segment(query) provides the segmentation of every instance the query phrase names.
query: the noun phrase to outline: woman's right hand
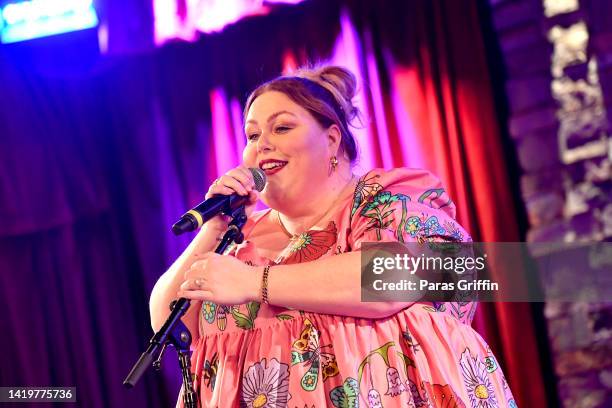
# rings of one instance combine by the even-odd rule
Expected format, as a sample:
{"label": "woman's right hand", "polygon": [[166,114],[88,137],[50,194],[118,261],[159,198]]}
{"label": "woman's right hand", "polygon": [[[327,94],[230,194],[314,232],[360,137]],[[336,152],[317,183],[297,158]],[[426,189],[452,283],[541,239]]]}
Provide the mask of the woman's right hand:
{"label": "woman's right hand", "polygon": [[[245,208],[246,215],[250,216],[254,209],[255,205],[259,198],[259,192],[255,189],[255,185],[253,177],[250,171],[247,167],[241,165],[230,170],[215,180],[209,188],[204,199],[208,199],[215,195],[230,195],[234,193],[243,196],[248,196],[249,200]],[[229,217],[222,215],[219,215],[209,220],[205,225],[217,231],[221,232],[226,230],[229,222]]]}
{"label": "woman's right hand", "polygon": [[[205,223],[203,227],[192,241],[189,246],[165,273],[159,279],[152,290],[150,302],[151,324],[154,331],[158,331],[162,326],[170,313],[168,306],[172,300],[176,298],[177,292],[184,281],[185,272],[189,270],[194,263],[199,260],[199,255],[213,251],[219,243],[218,241],[227,229],[229,218],[223,215],[218,215]],[[240,166],[229,171],[217,179],[210,187],[205,196],[206,200],[214,195],[229,195],[233,193],[249,197],[248,202],[245,208],[247,215],[251,214],[260,195],[254,188],[254,180],[248,168]],[[183,322],[187,325],[194,338],[194,344],[198,334],[199,302],[192,302],[191,307],[182,318]]]}

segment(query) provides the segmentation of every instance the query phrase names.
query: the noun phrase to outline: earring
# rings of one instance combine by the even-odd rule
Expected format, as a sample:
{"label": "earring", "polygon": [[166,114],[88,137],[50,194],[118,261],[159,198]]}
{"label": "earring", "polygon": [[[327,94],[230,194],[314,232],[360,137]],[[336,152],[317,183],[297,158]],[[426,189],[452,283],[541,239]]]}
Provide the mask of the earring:
{"label": "earring", "polygon": [[334,172],[335,171],[337,166],[338,166],[338,161],[336,156],[335,155],[330,158],[330,174]]}

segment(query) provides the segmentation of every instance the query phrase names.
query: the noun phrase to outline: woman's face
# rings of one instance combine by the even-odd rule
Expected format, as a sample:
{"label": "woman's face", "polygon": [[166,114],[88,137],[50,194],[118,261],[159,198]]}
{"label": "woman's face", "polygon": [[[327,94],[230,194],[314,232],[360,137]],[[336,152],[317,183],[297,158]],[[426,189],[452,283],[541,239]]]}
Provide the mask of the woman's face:
{"label": "woman's face", "polygon": [[281,92],[269,91],[257,97],[250,107],[245,122],[245,129],[247,144],[243,152],[244,166],[260,168],[267,174],[267,185],[261,197],[266,204],[275,208],[282,207],[283,203],[290,204],[307,197],[317,197],[328,177],[329,161],[331,156],[336,154],[338,147],[338,138],[334,136],[333,127],[323,129],[310,113]]}

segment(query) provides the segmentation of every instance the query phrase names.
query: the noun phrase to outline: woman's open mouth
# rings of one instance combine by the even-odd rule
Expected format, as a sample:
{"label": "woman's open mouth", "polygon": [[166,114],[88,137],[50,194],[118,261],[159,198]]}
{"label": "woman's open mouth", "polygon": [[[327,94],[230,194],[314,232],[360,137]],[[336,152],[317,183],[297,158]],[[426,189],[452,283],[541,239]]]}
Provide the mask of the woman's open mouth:
{"label": "woman's open mouth", "polygon": [[263,160],[259,163],[259,167],[263,170],[266,175],[269,176],[277,173],[288,164],[288,162],[279,160],[267,159],[269,160]]}

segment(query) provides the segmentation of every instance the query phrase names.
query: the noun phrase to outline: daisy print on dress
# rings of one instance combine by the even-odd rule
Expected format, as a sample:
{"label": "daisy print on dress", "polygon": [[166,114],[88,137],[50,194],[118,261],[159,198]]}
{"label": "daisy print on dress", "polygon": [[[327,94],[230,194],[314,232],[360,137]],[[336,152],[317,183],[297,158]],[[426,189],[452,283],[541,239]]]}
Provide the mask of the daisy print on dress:
{"label": "daisy print on dress", "polygon": [[293,342],[292,353],[292,360],[291,365],[304,364],[305,367],[309,367],[306,373],[302,376],[301,383],[302,388],[307,391],[312,391],[317,387],[320,371],[322,374],[322,379],[324,383],[328,378],[336,376],[339,372],[336,360],[335,355],[323,350],[333,347],[330,345],[320,346],[319,332],[309,319],[304,319],[304,326],[299,339]]}
{"label": "daisy print on dress", "polygon": [[360,178],[357,184],[354,192],[353,203],[351,213],[351,217],[355,214],[360,206],[364,203],[371,197],[375,195],[381,190],[382,190],[383,186],[377,182],[377,179],[380,178],[380,175],[371,175],[367,174]]}
{"label": "daisy print on dress", "polygon": [[288,255],[282,258],[278,263],[287,264],[294,264],[316,260],[328,252],[331,248],[335,246],[337,239],[337,230],[334,222],[330,221],[324,230],[310,230],[301,234],[292,240]]}
{"label": "daisy print on dress", "polygon": [[250,367],[243,376],[240,406],[248,408],[285,408],[288,402],[289,388],[289,365],[281,363],[275,358],[270,359],[269,364],[265,358]]}
{"label": "daisy print on dress", "polygon": [[471,356],[469,348],[466,348],[461,356],[460,361],[461,372],[470,402],[472,408],[497,408],[498,405],[493,386],[489,378],[485,365],[479,360],[477,356]]}
{"label": "daisy print on dress", "polygon": [[330,399],[334,407],[339,408],[356,408],[360,407],[359,398],[359,388],[358,381],[351,377],[349,377],[344,380],[343,385],[337,387],[333,389],[330,393]]}

